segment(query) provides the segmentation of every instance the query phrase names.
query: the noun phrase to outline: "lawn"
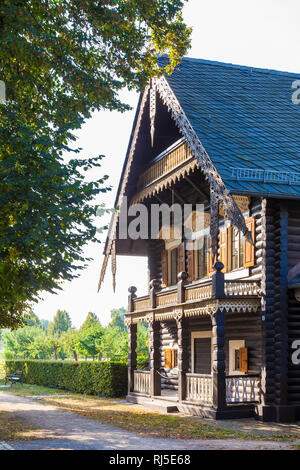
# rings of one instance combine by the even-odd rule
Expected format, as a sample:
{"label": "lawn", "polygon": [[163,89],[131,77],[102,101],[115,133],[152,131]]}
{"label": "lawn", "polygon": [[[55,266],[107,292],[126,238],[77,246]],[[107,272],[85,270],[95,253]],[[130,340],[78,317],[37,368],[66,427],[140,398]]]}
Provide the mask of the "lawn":
{"label": "lawn", "polygon": [[[211,425],[192,418],[174,415],[164,415],[144,410],[139,407],[133,405],[127,404],[121,399],[113,399],[76,394],[61,390],[33,385],[25,384],[23,386],[17,385],[5,390],[20,396],[43,395],[50,395],[41,399],[57,407],[71,411],[85,417],[94,419],[100,422],[111,424],[130,431],[139,433],[141,435],[153,437],[163,437],[187,439],[195,438],[208,439],[224,439],[229,438],[259,440],[263,441],[267,440],[278,441],[295,441],[295,435],[283,434],[285,435],[275,435],[261,436],[255,433],[245,433],[219,427],[215,424]],[[63,397],[55,396],[56,395],[68,395]]]}

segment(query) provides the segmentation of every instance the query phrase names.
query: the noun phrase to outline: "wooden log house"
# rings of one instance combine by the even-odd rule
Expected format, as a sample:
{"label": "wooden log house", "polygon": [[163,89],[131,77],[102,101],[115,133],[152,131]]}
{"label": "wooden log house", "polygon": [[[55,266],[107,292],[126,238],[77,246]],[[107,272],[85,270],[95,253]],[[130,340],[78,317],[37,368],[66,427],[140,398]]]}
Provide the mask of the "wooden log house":
{"label": "wooden log house", "polygon": [[[111,257],[113,275],[116,269],[116,255],[148,256],[149,294],[142,297],[137,296],[135,287],[129,287],[129,305],[126,319],[129,335],[128,401],[136,402],[164,403],[185,412],[214,418],[255,417],[267,421],[292,422],[300,419],[300,173],[300,108],[292,101],[293,83],[300,78],[292,74],[194,59],[184,58],[172,75],[153,79],[140,96],[117,196],[116,207],[121,207],[125,195],[130,203],[143,203],[150,210],[152,204],[203,204],[205,212],[203,232],[195,234],[193,243],[201,242],[199,249],[188,250],[185,238],[119,239],[118,232],[120,212],[113,215],[106,244],[104,262],[100,277],[99,288],[103,278],[109,257]],[[142,321],[149,324],[149,370],[137,370],[136,352],[137,324]]]}

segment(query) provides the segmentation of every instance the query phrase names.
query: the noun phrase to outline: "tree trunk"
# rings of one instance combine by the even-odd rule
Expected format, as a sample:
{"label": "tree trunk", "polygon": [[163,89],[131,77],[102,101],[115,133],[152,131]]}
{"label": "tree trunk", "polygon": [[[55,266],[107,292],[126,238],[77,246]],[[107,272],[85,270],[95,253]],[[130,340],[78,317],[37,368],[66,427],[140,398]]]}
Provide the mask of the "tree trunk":
{"label": "tree trunk", "polygon": [[54,348],[54,352],[55,360],[57,360],[57,348]]}
{"label": "tree trunk", "polygon": [[76,350],[73,350],[74,359],[77,363],[78,362],[78,358]]}

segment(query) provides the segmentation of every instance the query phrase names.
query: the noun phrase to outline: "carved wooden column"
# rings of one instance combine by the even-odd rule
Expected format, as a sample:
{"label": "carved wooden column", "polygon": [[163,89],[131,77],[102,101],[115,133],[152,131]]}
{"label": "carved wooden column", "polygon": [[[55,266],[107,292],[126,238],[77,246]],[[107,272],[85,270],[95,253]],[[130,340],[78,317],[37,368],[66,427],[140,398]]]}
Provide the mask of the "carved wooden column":
{"label": "carved wooden column", "polygon": [[[213,357],[212,370],[213,368],[213,406],[216,411],[223,411],[226,407],[226,394],[225,371],[225,353],[224,349],[225,343],[225,310],[220,310],[218,307],[216,311],[212,316],[212,335]],[[216,271],[212,277],[212,297],[215,299],[222,299],[224,296],[224,274],[220,271],[225,267],[221,262],[217,262],[213,265]]]}
{"label": "carved wooden column", "polygon": [[[183,309],[179,308],[175,313],[175,318],[177,325],[178,347],[178,399],[181,403],[186,397],[186,374],[188,371],[188,360],[187,327],[187,321],[183,315]],[[185,286],[187,282],[188,277],[187,273],[183,271],[179,273],[177,277],[178,281],[177,286],[178,303],[180,304],[185,302]]]}
{"label": "carved wooden column", "polygon": [[134,371],[136,370],[137,366],[137,355],[136,351],[137,343],[137,324],[136,324],[131,323],[127,325],[128,329],[129,341],[128,367],[128,395],[129,393],[134,391]]}
{"label": "carved wooden column", "polygon": [[[128,343],[129,347],[128,362],[128,394],[134,390],[134,371],[137,367],[137,354],[136,350],[137,344],[137,324],[131,323],[131,318],[126,318],[126,323],[128,330]],[[134,310],[134,299],[136,298],[136,294],[137,289],[134,285],[128,288],[129,293],[128,300],[128,314],[132,313]]]}
{"label": "carved wooden column", "polygon": [[161,366],[160,343],[160,322],[156,322],[148,316],[149,332],[149,351],[150,373],[151,378],[150,395],[153,396],[157,396],[161,395],[161,378],[158,372],[160,371]]}
{"label": "carved wooden column", "polygon": [[178,399],[180,403],[186,399],[186,374],[188,371],[188,364],[189,360],[188,351],[188,344],[187,323],[187,319],[183,318],[182,310],[177,313],[175,317],[177,325],[178,345]]}

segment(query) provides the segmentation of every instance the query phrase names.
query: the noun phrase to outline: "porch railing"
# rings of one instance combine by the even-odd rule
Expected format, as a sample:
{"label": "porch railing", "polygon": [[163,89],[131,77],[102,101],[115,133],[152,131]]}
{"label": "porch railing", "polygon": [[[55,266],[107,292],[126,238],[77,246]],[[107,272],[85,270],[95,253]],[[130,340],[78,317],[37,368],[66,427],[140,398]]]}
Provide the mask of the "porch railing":
{"label": "porch railing", "polygon": [[186,400],[188,401],[192,400],[193,401],[199,401],[203,403],[212,403],[213,394],[212,379],[211,375],[198,374],[186,373]]}
{"label": "porch railing", "polygon": [[260,402],[260,376],[256,375],[250,376],[233,375],[226,377],[226,403],[244,403],[246,402],[251,403],[256,402]]}
{"label": "porch railing", "polygon": [[149,395],[150,393],[151,378],[150,371],[135,370],[134,373],[134,391],[137,392]]}

